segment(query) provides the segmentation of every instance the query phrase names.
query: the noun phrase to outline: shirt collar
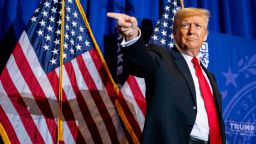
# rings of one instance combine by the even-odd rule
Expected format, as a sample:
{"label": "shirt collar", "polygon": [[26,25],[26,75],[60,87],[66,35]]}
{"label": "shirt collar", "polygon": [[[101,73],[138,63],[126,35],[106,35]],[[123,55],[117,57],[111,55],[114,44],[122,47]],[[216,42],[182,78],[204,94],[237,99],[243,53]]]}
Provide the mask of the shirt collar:
{"label": "shirt collar", "polygon": [[[186,54],[185,54],[177,44],[176,42],[175,45],[186,61],[188,63],[190,63],[193,58],[193,57]],[[200,59],[199,54],[195,57],[200,61]]]}

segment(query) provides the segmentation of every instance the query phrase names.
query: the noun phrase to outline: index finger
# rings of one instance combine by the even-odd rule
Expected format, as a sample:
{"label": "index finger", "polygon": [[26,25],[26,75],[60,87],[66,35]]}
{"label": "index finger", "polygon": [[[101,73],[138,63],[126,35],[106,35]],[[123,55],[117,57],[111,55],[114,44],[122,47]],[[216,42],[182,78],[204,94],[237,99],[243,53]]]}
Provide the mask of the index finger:
{"label": "index finger", "polygon": [[113,18],[117,20],[124,19],[128,19],[128,16],[124,14],[111,12],[108,12],[107,15],[108,17]]}

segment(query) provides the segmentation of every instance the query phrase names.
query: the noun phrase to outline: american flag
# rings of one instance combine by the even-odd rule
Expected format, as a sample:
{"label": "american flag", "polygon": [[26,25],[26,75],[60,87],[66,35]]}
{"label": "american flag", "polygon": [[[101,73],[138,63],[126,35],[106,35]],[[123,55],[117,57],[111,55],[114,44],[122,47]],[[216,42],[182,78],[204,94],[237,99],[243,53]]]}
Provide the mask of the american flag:
{"label": "american flag", "polygon": [[174,18],[175,13],[181,8],[181,2],[178,1],[180,0],[168,0],[168,2],[164,9],[161,19],[159,20],[158,21],[155,28],[154,27],[153,33],[149,41],[149,44],[155,44],[168,49],[173,47],[174,45],[174,39],[172,33],[173,24]]}
{"label": "american flag", "polygon": [[[144,125],[146,109],[146,105],[145,96],[146,87],[144,79],[130,75],[129,74],[128,78],[121,89],[122,92],[126,100],[130,102],[133,106],[135,110],[134,116],[137,120],[141,130],[143,129]],[[149,44],[152,43],[159,45],[165,48],[169,48],[173,46],[172,27],[173,19],[174,15],[181,7],[182,0],[168,0],[168,1],[165,7],[162,15],[160,19],[157,23],[153,33],[150,40],[149,39]]]}
{"label": "american flag", "polygon": [[[63,57],[64,64],[62,74],[62,101],[63,129],[64,143],[124,143],[131,142],[130,134],[137,136],[141,132],[135,127],[138,127],[134,118],[129,116],[129,111],[124,110],[129,108],[121,93],[117,97],[117,91],[105,66],[105,63],[91,35],[89,27],[85,22],[86,17],[81,7],[79,0],[65,0],[65,11],[61,10],[62,4],[61,0],[42,0],[31,18],[27,27],[23,32],[0,77],[0,121],[4,130],[7,135],[4,139],[11,143],[45,143],[49,144],[57,142],[58,120],[58,102],[60,75],[59,71],[60,67],[60,57],[61,35],[64,35],[63,48],[64,46]],[[64,13],[64,31],[61,30],[62,21],[61,18]],[[122,119],[119,118],[118,112],[123,112]],[[132,128],[127,131],[124,126]],[[124,123],[120,120],[127,120]]]}

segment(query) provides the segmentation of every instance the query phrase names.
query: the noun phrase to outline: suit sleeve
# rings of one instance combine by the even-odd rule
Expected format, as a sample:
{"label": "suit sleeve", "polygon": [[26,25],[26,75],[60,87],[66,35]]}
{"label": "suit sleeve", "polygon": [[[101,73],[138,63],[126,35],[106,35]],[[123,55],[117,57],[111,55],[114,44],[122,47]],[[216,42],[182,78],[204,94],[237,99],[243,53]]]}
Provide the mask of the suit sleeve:
{"label": "suit sleeve", "polygon": [[128,72],[133,75],[146,78],[147,77],[153,76],[158,66],[158,63],[160,59],[160,54],[157,53],[157,46],[153,45],[146,46],[141,37],[138,41],[131,45],[127,47],[123,47],[124,57],[126,64],[128,67]]}

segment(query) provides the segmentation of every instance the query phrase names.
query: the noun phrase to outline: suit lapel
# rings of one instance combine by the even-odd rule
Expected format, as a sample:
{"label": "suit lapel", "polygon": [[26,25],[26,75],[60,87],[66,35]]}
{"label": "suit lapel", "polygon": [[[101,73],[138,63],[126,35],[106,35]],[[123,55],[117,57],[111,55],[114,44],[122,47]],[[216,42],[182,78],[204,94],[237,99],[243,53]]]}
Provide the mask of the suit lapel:
{"label": "suit lapel", "polygon": [[193,101],[196,106],[196,97],[195,88],[191,74],[191,73],[185,60],[181,54],[175,46],[171,51],[171,53],[174,57],[175,59],[174,61],[178,68],[185,78],[189,87],[193,100]]}

